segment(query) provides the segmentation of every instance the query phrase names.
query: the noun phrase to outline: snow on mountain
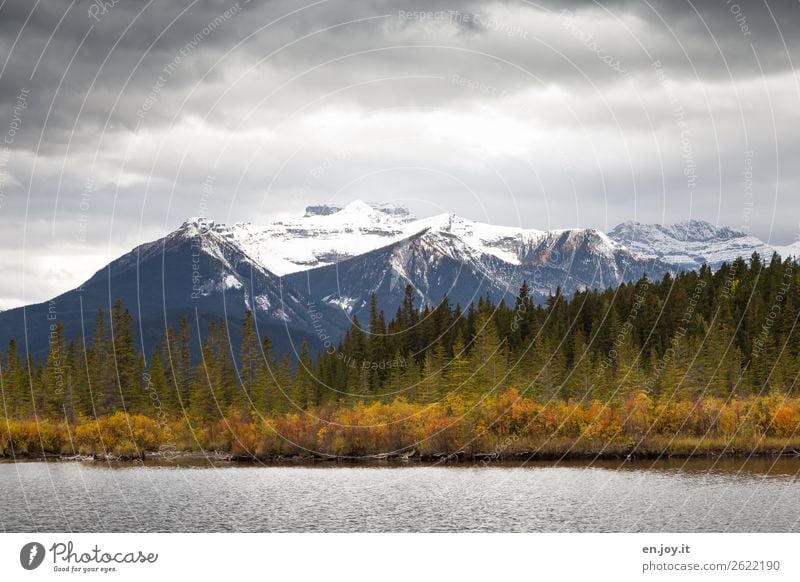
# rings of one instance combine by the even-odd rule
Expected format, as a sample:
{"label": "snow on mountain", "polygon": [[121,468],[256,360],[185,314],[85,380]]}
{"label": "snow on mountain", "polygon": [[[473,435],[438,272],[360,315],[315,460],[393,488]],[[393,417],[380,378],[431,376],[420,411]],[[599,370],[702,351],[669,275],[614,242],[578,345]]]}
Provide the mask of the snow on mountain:
{"label": "snow on mountain", "polygon": [[799,240],[789,245],[781,246],[774,246],[775,250],[783,257],[787,257],[791,256],[796,260],[800,259],[800,240]]}
{"label": "snow on mountain", "polygon": [[371,292],[383,293],[388,306],[409,283],[424,303],[434,304],[445,294],[468,301],[487,293],[498,300],[517,291],[523,281],[528,281],[535,295],[543,300],[558,287],[568,294],[581,289],[606,287],[639,277],[646,272],[660,275],[667,269],[660,262],[638,256],[603,233],[592,229],[576,229],[545,231],[487,224],[448,214],[444,214],[417,220],[405,208],[354,201],[346,206],[318,205],[308,207],[304,216],[263,226],[239,223],[229,227],[204,219],[192,219],[187,232],[204,231],[210,241],[227,241],[267,271],[287,278],[292,286],[305,289],[313,299],[349,313],[357,313],[367,305]]}
{"label": "snow on mountain", "polygon": [[334,206],[310,206],[303,217],[277,222],[264,226],[258,226],[248,223],[237,223],[228,228],[220,228],[220,232],[235,241],[250,255],[269,271],[280,276],[331,264],[381,247],[407,236],[408,230],[405,226],[415,218],[406,210],[398,207],[369,205],[361,201],[355,201],[342,208]]}
{"label": "snow on mountain", "polygon": [[670,226],[643,224],[631,221],[622,223],[608,233],[611,239],[643,257],[656,258],[680,269],[695,269],[704,263],[716,268],[724,262],[729,262],[740,256],[747,258],[754,252],[769,257],[774,252],[783,250],[766,244],[757,238],[728,227],[717,227],[707,222],[699,220],[690,220]]}
{"label": "snow on mountain", "polygon": [[520,252],[526,246],[546,235],[543,231],[523,229],[516,227],[498,226],[469,220],[450,214],[444,214],[416,221],[408,225],[410,231],[420,232],[424,230],[430,232],[432,237],[437,237],[445,247],[450,247],[455,254],[450,256],[457,259],[462,253],[467,252],[473,255],[488,255],[493,256],[509,264],[520,265]]}
{"label": "snow on mountain", "polygon": [[[87,334],[100,308],[107,313],[113,303],[119,299],[137,321],[136,330],[148,355],[156,345],[162,345],[168,326],[176,330],[182,318],[205,331],[211,321],[223,319],[229,324],[232,345],[236,345],[246,309],[252,310],[261,332],[271,338],[279,352],[293,353],[304,339],[314,347],[318,339],[308,307],[307,296],[264,268],[235,241],[225,226],[201,217],[185,221],[177,230],[158,240],[140,245],[99,270],[78,288],[44,302],[0,314],[0,343],[15,337],[27,337],[29,350],[38,357],[47,353],[50,322],[47,317],[48,309],[56,309],[67,338],[71,339]],[[321,304],[316,310],[326,320],[326,328],[332,336],[339,335],[348,323],[340,309]]]}
{"label": "snow on mountain", "polygon": [[[266,272],[282,276],[338,265],[346,261],[414,238],[416,245],[396,247],[386,267],[394,273],[394,279],[421,286],[420,294],[425,296],[419,257],[411,257],[408,249],[415,249],[435,263],[445,256],[490,282],[493,288],[512,288],[526,279],[540,295],[545,296],[559,286],[566,292],[583,288],[612,286],[647,272],[654,274],[683,269],[697,269],[702,263],[716,267],[739,256],[749,257],[754,251],[769,257],[776,250],[782,254],[800,254],[800,241],[791,247],[773,247],[743,232],[697,220],[686,221],[669,226],[624,222],[607,234],[593,229],[569,229],[545,231],[487,224],[449,214],[417,219],[404,207],[388,204],[372,204],[357,200],[345,206],[325,205],[308,206],[304,216],[259,226],[244,222],[228,226],[201,218],[191,219],[182,227],[187,237],[203,232],[210,246],[206,252],[217,253],[223,261],[225,254],[213,248],[224,242],[234,245]],[[331,296],[326,301],[348,310],[363,301],[359,292],[358,298]],[[417,273],[408,272],[412,263],[416,265]]]}
{"label": "snow on mountain", "polygon": [[601,232],[590,229],[543,231],[485,224],[448,214],[444,214],[407,223],[404,227],[410,234],[383,247],[341,261],[334,265],[322,266],[286,276],[289,284],[304,289],[318,301],[341,309],[362,319],[366,317],[371,293],[376,294],[380,308],[391,312],[402,298],[406,285],[411,285],[421,305],[435,305],[446,296],[453,302],[466,306],[481,297],[489,296],[495,301],[512,301],[523,282],[527,281],[537,301],[543,301],[559,287],[568,295],[587,288],[602,288],[637,279],[646,273],[658,278],[669,269],[659,261],[639,257]]}
{"label": "snow on mountain", "polygon": [[449,237],[458,239],[463,247],[460,251],[491,255],[511,264],[518,264],[518,252],[523,245],[543,235],[542,231],[491,225],[468,220],[452,215],[441,215],[418,220],[404,207],[387,204],[370,204],[357,200],[343,207],[328,205],[308,206],[303,217],[275,222],[264,226],[242,223],[226,226],[203,218],[193,218],[189,222],[238,244],[244,251],[269,271],[280,276],[333,264],[383,247],[427,230],[439,233],[443,240]]}
{"label": "snow on mountain", "polygon": [[[297,291],[282,288],[278,278],[242,247],[229,227],[204,217],[195,217],[187,220],[176,230],[159,240],[141,245],[112,263],[115,272],[140,271],[153,267],[164,270],[161,278],[176,281],[164,286],[164,298],[168,297],[180,288],[196,304],[209,304],[212,311],[223,303],[253,310],[259,315],[282,322],[303,321],[307,316],[304,304]],[[180,304],[182,300],[178,298],[175,303]]]}
{"label": "snow on mountain", "polygon": [[[74,338],[85,328],[84,314],[108,308],[110,297],[134,308],[149,346],[163,340],[165,320],[174,326],[177,318],[187,316],[202,323],[218,317],[238,318],[249,308],[270,334],[289,351],[301,337],[318,344],[319,313],[332,337],[344,331],[351,316],[366,317],[371,293],[376,293],[381,309],[391,313],[402,298],[406,285],[412,285],[420,304],[435,305],[445,296],[464,307],[483,296],[512,301],[522,282],[527,281],[536,300],[542,302],[559,287],[566,296],[588,288],[606,288],[647,275],[653,279],[681,269],[694,269],[705,263],[713,266],[757,252],[768,257],[775,249],[782,255],[800,255],[800,242],[784,247],[773,247],[746,233],[696,220],[665,226],[628,222],[620,224],[607,235],[594,229],[538,230],[487,224],[447,214],[417,219],[403,207],[355,201],[345,206],[309,205],[304,216],[261,226],[239,223],[230,226],[202,217],[191,218],[165,237],[138,247],[107,265],[79,288],[53,299],[59,303],[59,319]],[[47,350],[47,303],[0,313],[0,342],[19,334],[27,322],[40,321],[40,328],[29,327],[34,348]]]}
{"label": "snow on mountain", "polygon": [[[605,234],[594,229],[567,229],[545,232],[543,236],[527,245],[523,252],[523,263],[535,268],[545,266],[561,271],[573,281],[573,285],[560,284],[566,293],[583,288],[601,288],[616,285],[622,282],[637,278],[647,269],[647,258],[638,256],[622,245],[612,240]],[[663,272],[663,266],[651,265],[654,271]],[[547,292],[546,285],[540,292]]]}
{"label": "snow on mountain", "polygon": [[371,294],[375,293],[379,308],[392,314],[402,300],[406,286],[411,285],[417,298],[417,306],[438,304],[446,295],[453,304],[467,305],[488,294],[496,301],[519,288],[509,289],[506,283],[510,278],[501,276],[500,269],[492,269],[492,263],[501,264],[499,260],[490,255],[478,253],[448,233],[432,229],[428,229],[389,245],[339,263],[292,274],[285,278],[289,285],[305,289],[314,301],[339,308],[350,316],[356,316],[363,321],[367,320]]}

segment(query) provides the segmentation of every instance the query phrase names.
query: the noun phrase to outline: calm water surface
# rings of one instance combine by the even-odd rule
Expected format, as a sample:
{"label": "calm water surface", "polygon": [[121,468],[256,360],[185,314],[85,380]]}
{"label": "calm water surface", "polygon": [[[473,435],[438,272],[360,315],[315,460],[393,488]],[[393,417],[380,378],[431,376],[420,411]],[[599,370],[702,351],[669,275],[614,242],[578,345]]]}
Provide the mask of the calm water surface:
{"label": "calm water surface", "polygon": [[482,531],[496,532],[705,531],[781,532],[800,531],[800,460],[757,460],[572,463],[538,463],[521,466],[344,466],[335,464],[316,466],[254,466],[195,464],[170,465],[57,462],[0,463],[0,531],[96,532],[101,531],[239,531],[243,532]]}

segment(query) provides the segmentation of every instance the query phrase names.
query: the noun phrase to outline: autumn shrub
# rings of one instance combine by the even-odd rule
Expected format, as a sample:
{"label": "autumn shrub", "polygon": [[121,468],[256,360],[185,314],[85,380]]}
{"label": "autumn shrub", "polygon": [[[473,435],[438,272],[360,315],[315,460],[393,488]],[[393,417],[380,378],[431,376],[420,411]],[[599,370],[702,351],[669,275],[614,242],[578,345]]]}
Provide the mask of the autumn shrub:
{"label": "autumn shrub", "polygon": [[776,395],[740,398],[692,397],[652,399],[644,393],[632,394],[615,402],[550,400],[544,405],[511,389],[470,399],[455,394],[433,403],[411,403],[402,398],[347,406],[330,404],[305,411],[259,417],[233,411],[224,419],[195,425],[183,419],[157,422],[148,416],[119,413],[97,418],[79,418],[71,427],[62,422],[10,419],[5,421],[0,432],[0,450],[6,455],[53,453],[113,454],[128,457],[167,446],[173,451],[224,451],[246,458],[312,454],[357,457],[414,450],[425,455],[457,453],[502,455],[514,452],[599,451],[624,451],[634,447],[656,453],[689,454],[702,449],[715,452],[779,451],[800,438],[800,399]]}
{"label": "autumn shrub", "polygon": [[259,423],[235,414],[232,418],[218,422],[217,430],[217,434],[226,435],[227,445],[222,445],[216,448],[224,450],[228,450],[233,454],[237,456],[250,457],[255,456],[257,450],[263,434]]}
{"label": "autumn shrub", "polygon": [[129,459],[141,457],[143,451],[130,440],[126,439],[121,439],[114,447],[112,451],[113,454],[124,459]]}
{"label": "autumn shrub", "polygon": [[274,420],[268,419],[263,422],[261,435],[257,444],[255,452],[257,457],[262,458],[286,454],[283,446],[284,442],[276,430]]}
{"label": "autumn shrub", "polygon": [[23,420],[9,419],[5,424],[6,429],[2,438],[2,453],[8,455],[46,454],[60,454],[69,441],[67,426],[63,423],[57,423],[48,419],[42,420]]}
{"label": "autumn shrub", "polygon": [[624,432],[628,437],[641,438],[650,431],[652,424],[652,417],[651,413],[652,401],[645,393],[640,392],[632,396],[624,399],[621,404],[623,420],[622,423]]}
{"label": "autumn shrub", "polygon": [[129,417],[130,423],[130,432],[132,436],[132,441],[141,449],[146,451],[157,449],[162,440],[162,436],[158,424],[152,419],[146,416],[140,415],[133,415]]}
{"label": "autumn shrub", "polygon": [[800,420],[797,407],[794,403],[785,402],[776,406],[772,414],[771,427],[771,431],[775,436],[782,437],[786,437],[793,436],[797,433]]}
{"label": "autumn shrub", "polygon": [[121,456],[137,456],[143,452],[156,450],[163,441],[163,437],[156,421],[143,415],[129,415],[123,412],[118,412],[111,415],[94,419],[81,419],[74,428],[73,437],[77,451],[82,454],[104,454],[111,453]]}

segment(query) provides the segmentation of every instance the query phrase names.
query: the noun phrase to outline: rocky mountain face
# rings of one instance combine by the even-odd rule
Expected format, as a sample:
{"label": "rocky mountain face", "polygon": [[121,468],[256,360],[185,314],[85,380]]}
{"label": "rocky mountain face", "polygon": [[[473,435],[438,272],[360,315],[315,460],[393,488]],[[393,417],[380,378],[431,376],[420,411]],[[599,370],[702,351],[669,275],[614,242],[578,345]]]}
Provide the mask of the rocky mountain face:
{"label": "rocky mountain face", "polygon": [[418,219],[402,207],[355,201],[343,207],[325,205],[309,206],[304,216],[261,226],[245,223],[226,225],[203,218],[190,219],[162,239],[141,245],[103,268],[79,288],[43,303],[0,313],[0,342],[27,337],[28,349],[36,356],[46,351],[50,326],[56,319],[66,326],[68,337],[89,336],[99,307],[107,311],[118,298],[133,314],[146,349],[162,341],[167,328],[184,316],[203,331],[209,320],[222,317],[228,321],[232,346],[238,346],[238,328],[246,308],[255,312],[260,334],[270,336],[280,351],[296,354],[303,339],[314,351],[330,338],[338,338],[354,316],[366,321],[371,293],[376,293],[380,309],[392,314],[410,284],[420,304],[434,305],[445,298],[464,307],[484,296],[512,301],[523,281],[527,281],[537,301],[543,301],[559,287],[566,296],[583,289],[609,287],[647,275],[652,278],[706,264],[716,267],[741,255],[799,254],[800,246],[772,247],[742,232],[696,220],[665,226],[623,222],[606,235],[594,229],[536,230],[486,224],[447,214]]}
{"label": "rocky mountain face", "polygon": [[[51,327],[57,322],[64,325],[67,338],[91,337],[99,308],[107,314],[116,300],[120,300],[133,316],[137,333],[148,354],[156,344],[163,345],[167,327],[177,328],[181,318],[186,318],[195,336],[206,333],[209,321],[221,318],[228,322],[231,346],[234,352],[238,351],[240,327],[246,308],[256,312],[260,335],[272,337],[279,351],[294,353],[304,339],[314,342],[313,324],[305,295],[290,287],[278,276],[268,271],[245,252],[239,244],[222,234],[225,228],[206,219],[191,219],[162,239],[141,245],[107,265],[79,287],[43,303],[6,311],[0,315],[0,340],[4,345],[13,337],[37,358],[46,354]],[[324,315],[333,334],[341,333],[348,320],[341,311],[323,304],[317,309]]]}
{"label": "rocky mountain face", "polygon": [[670,268],[658,261],[639,257],[596,230],[538,231],[495,226],[469,221],[453,215],[443,215],[410,223],[406,226],[412,234],[378,249],[325,266],[291,274],[285,277],[294,287],[301,288],[318,302],[334,305],[363,320],[368,314],[370,295],[376,293],[380,308],[391,313],[401,301],[406,284],[413,286],[419,304],[435,305],[447,296],[450,302],[465,307],[485,295],[497,302],[502,299],[512,302],[523,282],[527,280],[536,300],[543,301],[558,288],[568,295],[585,288],[602,288],[637,279],[647,272],[652,277],[660,277]]}
{"label": "rocky mountain face", "polygon": [[636,222],[626,222],[617,226],[608,233],[611,239],[643,257],[658,259],[678,269],[695,269],[704,263],[716,269],[724,262],[729,262],[740,256],[748,258],[754,251],[768,258],[774,252],[784,255],[792,254],[796,256],[798,248],[770,246],[758,239],[743,232],[727,227],[716,227],[710,223],[698,220],[690,220],[669,226],[643,224]]}

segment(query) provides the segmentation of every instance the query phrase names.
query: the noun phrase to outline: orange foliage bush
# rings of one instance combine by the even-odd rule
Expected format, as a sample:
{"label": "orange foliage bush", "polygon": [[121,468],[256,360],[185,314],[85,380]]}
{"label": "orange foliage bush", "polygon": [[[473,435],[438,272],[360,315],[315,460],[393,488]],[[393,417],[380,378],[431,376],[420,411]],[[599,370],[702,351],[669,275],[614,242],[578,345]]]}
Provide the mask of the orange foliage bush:
{"label": "orange foliage bush", "polygon": [[170,450],[221,450],[240,456],[270,457],[276,455],[314,454],[355,457],[415,450],[422,454],[508,454],[564,445],[601,449],[610,446],[625,447],[646,440],[665,442],[684,442],[687,438],[718,442],[757,443],[800,436],[800,399],[773,395],[725,400],[717,398],[651,400],[645,393],[632,394],[618,401],[598,402],[551,401],[542,405],[512,388],[469,401],[455,394],[433,404],[412,404],[401,398],[388,402],[376,402],[345,406],[328,405],[303,412],[295,412],[255,419],[246,414],[233,414],[228,418],[199,426],[177,419],[164,424],[142,415],[129,415],[121,412],[95,419],[79,419],[74,426],[49,421],[9,420],[0,425],[0,448],[5,455],[55,453],[114,454],[131,457],[169,445]]}

